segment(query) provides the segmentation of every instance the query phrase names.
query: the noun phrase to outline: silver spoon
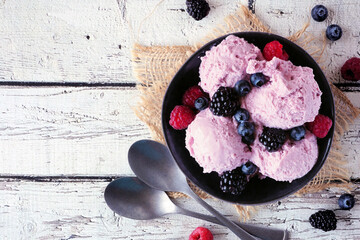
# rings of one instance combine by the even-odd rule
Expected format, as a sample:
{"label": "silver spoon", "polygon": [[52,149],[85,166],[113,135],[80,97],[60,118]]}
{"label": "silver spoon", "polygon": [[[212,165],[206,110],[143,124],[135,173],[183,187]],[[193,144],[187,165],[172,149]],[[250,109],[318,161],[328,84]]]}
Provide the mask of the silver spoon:
{"label": "silver spoon", "polygon": [[[222,224],[215,217],[194,212],[181,208],[173,203],[165,192],[151,188],[136,177],[123,177],[112,182],[106,187],[104,195],[107,204],[115,213],[128,218],[140,220],[145,220],[154,219],[169,214],[181,214],[189,216],[218,224]],[[239,223],[235,223],[251,234],[257,237],[259,237],[265,240],[287,240],[287,232],[281,230],[262,227],[249,224]]]}
{"label": "silver spoon", "polygon": [[184,175],[175,162],[167,147],[157,142],[150,140],[141,140],[134,143],[130,148],[128,154],[128,158],[130,166],[136,175],[146,184],[156,189],[164,191],[175,191],[184,193],[191,197],[216,217],[223,225],[227,227],[238,237],[243,240],[255,240],[255,238],[240,227],[225,217],[209,205],[194,193],[189,186]]}

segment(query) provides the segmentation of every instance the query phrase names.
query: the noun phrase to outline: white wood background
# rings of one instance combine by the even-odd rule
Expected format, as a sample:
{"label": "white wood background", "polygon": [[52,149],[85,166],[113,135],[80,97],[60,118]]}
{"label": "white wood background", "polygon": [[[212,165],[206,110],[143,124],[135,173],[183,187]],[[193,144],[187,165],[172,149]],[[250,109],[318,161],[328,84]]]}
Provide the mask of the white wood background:
{"label": "white wood background", "polygon": [[[240,3],[247,5],[247,1],[219,0],[208,0],[211,7],[210,15],[197,23],[184,10],[186,0],[170,0],[161,2],[150,17],[145,19],[159,2],[158,0],[139,0],[135,1],[115,0],[29,0],[0,0],[0,239],[187,239],[192,230],[201,225],[210,228],[216,239],[235,239],[234,235],[226,228],[194,219],[174,215],[151,221],[136,221],[116,216],[106,205],[103,198],[103,192],[107,184],[116,177],[134,175],[127,163],[127,151],[130,145],[137,140],[150,137],[147,127],[137,119],[132,110],[138,95],[134,86],[136,82],[131,71],[130,51],[134,41],[149,45],[192,44],[204,36],[227,15],[235,11]],[[276,203],[262,207],[250,222],[288,229],[291,233],[291,239],[360,239],[360,204],[350,211],[335,211],[339,218],[337,230],[327,233],[311,228],[307,220],[310,215],[320,209],[337,209],[336,199],[343,191],[336,189],[298,197],[292,196]],[[360,57],[360,5],[357,0],[337,1],[321,1],[330,11],[330,16],[325,22],[317,23],[311,20],[309,31],[316,35],[322,34],[328,24],[337,23],[344,29],[342,40],[327,44],[326,75],[342,89],[356,106],[360,107],[360,84],[349,85],[339,76],[339,69],[345,60],[353,56]],[[310,17],[310,9],[319,1],[311,0],[288,1],[282,0],[256,0],[255,13],[277,33],[286,36],[298,30]],[[354,193],[359,203],[360,185],[359,147],[360,143],[360,121],[358,118],[345,135],[342,141],[345,157],[349,163],[352,178],[357,187]],[[237,214],[231,205],[220,201],[208,200],[214,206],[232,219],[237,219]],[[199,210],[191,200],[182,199],[175,201],[187,208]]]}

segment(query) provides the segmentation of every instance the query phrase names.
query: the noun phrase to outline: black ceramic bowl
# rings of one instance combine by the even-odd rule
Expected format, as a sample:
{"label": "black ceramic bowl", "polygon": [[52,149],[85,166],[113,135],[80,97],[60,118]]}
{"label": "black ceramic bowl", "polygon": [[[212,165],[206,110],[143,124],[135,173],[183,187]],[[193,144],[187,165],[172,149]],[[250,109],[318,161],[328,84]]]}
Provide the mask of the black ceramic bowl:
{"label": "black ceramic bowl", "polygon": [[[318,159],[315,165],[310,172],[303,177],[295,180],[290,183],[277,181],[270,178],[266,178],[262,180],[257,179],[256,177],[252,179],[244,192],[238,196],[223,193],[219,187],[219,178],[217,173],[203,173],[203,170],[189,153],[185,146],[185,130],[175,130],[169,125],[170,113],[175,106],[181,104],[182,96],[187,89],[192,86],[197,85],[199,81],[199,68],[201,61],[201,57],[213,46],[218,44],[228,35],[225,35],[206,44],[190,57],[173,78],[168,88],[164,98],[162,112],[162,124],[166,142],[175,160],[188,179],[204,191],[217,198],[230,202],[248,205],[266,203],[278,200],[295,192],[307,184],[318,172],[324,163],[330,150],[333,136],[334,128],[333,126],[326,137],[322,139],[318,139],[319,153]],[[307,66],[312,68],[317,82],[322,92],[322,101],[320,113],[330,117],[334,121],[334,103],[331,90],[326,78],[320,68],[311,56],[304,50],[290,41],[282,37],[272,34],[256,32],[241,32],[233,34],[244,39],[262,49],[270,41],[277,40],[281,43],[290,57],[289,59],[294,65],[301,66]]]}

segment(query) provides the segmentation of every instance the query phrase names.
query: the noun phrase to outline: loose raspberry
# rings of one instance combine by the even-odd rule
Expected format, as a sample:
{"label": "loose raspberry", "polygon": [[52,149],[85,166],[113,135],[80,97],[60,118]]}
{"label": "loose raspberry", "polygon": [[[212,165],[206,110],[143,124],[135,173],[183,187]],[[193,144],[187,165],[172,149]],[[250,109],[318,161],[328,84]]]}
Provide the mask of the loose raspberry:
{"label": "loose raspberry", "polygon": [[288,60],[289,57],[285,50],[283,49],[283,45],[278,42],[278,41],[275,40],[266,44],[263,50],[263,54],[264,58],[268,61],[272,60],[273,57],[276,57],[283,60]]}
{"label": "loose raspberry", "polygon": [[306,127],[307,127],[309,131],[311,131],[316,137],[320,138],[324,138],[328,133],[332,125],[332,120],[328,117],[324,115],[320,114],[316,116],[314,121],[306,123]]}
{"label": "loose raspberry", "polygon": [[191,234],[190,233],[189,240],[213,240],[213,236],[210,230],[206,228],[202,227],[197,227]]}
{"label": "loose raspberry", "polygon": [[170,119],[169,123],[173,128],[177,130],[181,130],[187,128],[190,123],[194,120],[195,116],[195,114],[193,110],[187,106],[179,105],[177,105],[172,111],[170,115]]}
{"label": "loose raspberry", "polygon": [[190,106],[188,107],[195,108],[194,105],[194,104],[196,100],[197,99],[205,96],[205,94],[200,87],[200,86],[195,85],[197,86],[193,86],[186,90],[186,91],[183,96],[182,101],[183,105]]}
{"label": "loose raspberry", "polygon": [[349,59],[344,63],[344,64],[341,69],[341,74],[344,79],[349,80],[356,81],[360,80],[360,58],[354,57]]}

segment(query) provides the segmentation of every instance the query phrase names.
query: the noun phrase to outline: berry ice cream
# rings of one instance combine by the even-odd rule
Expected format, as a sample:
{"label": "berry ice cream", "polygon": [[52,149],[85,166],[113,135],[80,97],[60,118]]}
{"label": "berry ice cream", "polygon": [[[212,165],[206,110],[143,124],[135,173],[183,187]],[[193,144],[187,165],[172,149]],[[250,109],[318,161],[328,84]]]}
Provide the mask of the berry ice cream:
{"label": "berry ice cream", "polygon": [[226,171],[231,170],[244,164],[251,156],[251,152],[246,144],[242,143],[240,135],[237,134],[236,126],[231,118],[220,117],[214,116],[212,112],[208,109],[206,109],[197,114],[195,119],[189,126],[186,133],[186,146],[190,153],[204,170],[205,174],[212,171],[218,172],[220,174]]}
{"label": "berry ice cream", "polygon": [[[209,94],[209,99],[206,94],[196,100],[192,97],[193,106],[199,111],[186,130],[185,145],[191,155],[203,169],[203,173],[216,172],[220,175],[220,187],[222,191],[234,194],[240,194],[244,188],[244,184],[258,173],[262,177],[269,177],[278,181],[286,181],[290,182],[307,174],[316,163],[318,156],[317,134],[312,133],[321,131],[321,136],[326,135],[330,128],[332,123],[324,129],[322,120],[320,123],[314,121],[319,114],[322,93],[314,78],[313,69],[306,67],[296,66],[290,61],[279,59],[276,55],[272,56],[275,46],[282,55],[286,53],[281,44],[274,41],[267,44],[263,50],[269,55],[265,61],[259,48],[231,34],[218,45],[213,47],[202,56],[199,70],[200,80],[199,85],[204,92]],[[177,120],[183,122],[184,115],[178,115]]]}
{"label": "berry ice cream", "polygon": [[251,60],[248,65],[245,73],[252,74],[260,72],[269,78],[268,82],[263,86],[259,88],[254,88],[247,96],[242,103],[242,107],[248,110],[251,114],[252,120],[268,127],[287,129],[302,125],[307,122],[312,122],[318,113],[321,103],[321,92],[317,83],[314,79],[312,68],[297,66],[293,65],[290,61],[285,61],[274,57],[271,61],[257,61]]}
{"label": "berry ice cream", "polygon": [[201,81],[200,85],[204,91],[209,93],[211,97],[220,86],[229,87],[233,87],[238,80],[246,76],[246,69],[250,60],[256,59],[260,60],[264,59],[260,50],[260,49],[244,40],[233,35],[230,35],[218,45],[214,47],[209,51],[208,50],[203,58],[202,56],[199,72]]}
{"label": "berry ice cream", "polygon": [[253,153],[250,160],[259,168],[259,172],[264,175],[279,181],[288,181],[290,182],[307,174],[313,167],[317,159],[318,155],[317,138],[309,132],[307,132],[304,139],[300,141],[286,141],[285,143],[279,151],[271,152],[267,151],[263,145],[259,141],[255,140],[253,149]]}

